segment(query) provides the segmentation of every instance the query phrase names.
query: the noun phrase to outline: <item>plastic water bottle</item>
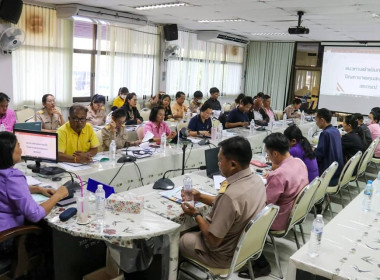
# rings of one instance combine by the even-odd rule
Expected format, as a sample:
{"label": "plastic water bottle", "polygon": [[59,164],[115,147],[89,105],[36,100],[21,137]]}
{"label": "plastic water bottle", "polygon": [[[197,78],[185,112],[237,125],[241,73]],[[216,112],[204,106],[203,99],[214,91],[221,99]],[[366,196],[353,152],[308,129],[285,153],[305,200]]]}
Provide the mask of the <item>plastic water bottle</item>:
{"label": "plastic water bottle", "polygon": [[187,121],[190,121],[191,117],[191,112],[189,108],[187,110],[186,117]]}
{"label": "plastic water bottle", "polygon": [[265,147],[265,145],[263,142],[262,147],[262,151],[261,154],[263,163],[264,162],[266,162],[267,155]]}
{"label": "plastic water bottle", "polygon": [[363,211],[367,212],[371,210],[371,203],[373,191],[372,181],[370,180],[368,180],[367,184],[363,193],[363,201],[362,206]]}
{"label": "plastic water bottle", "polygon": [[302,111],[301,116],[301,123],[302,125],[305,121],[305,115],[304,111]]}
{"label": "plastic water bottle", "polygon": [[109,147],[109,158],[112,163],[114,163],[116,160],[116,144],[115,140],[112,140]]}
{"label": "plastic water bottle", "polygon": [[380,195],[380,170],[377,177],[377,180],[373,181],[372,185],[373,189],[373,191],[376,195]]}
{"label": "plastic water bottle", "polygon": [[165,154],[166,148],[167,137],[165,132],[163,133],[162,133],[160,141],[160,147],[161,153]]}
{"label": "plastic water bottle", "polygon": [[284,113],[283,118],[283,127],[286,128],[287,124],[287,117],[286,113]]}
{"label": "plastic water bottle", "polygon": [[1,123],[0,128],[0,132],[6,131],[5,127],[3,123]]}
{"label": "plastic water bottle", "polygon": [[311,234],[309,244],[309,256],[313,258],[318,256],[320,248],[323,231],[324,225],[323,216],[319,213],[316,218],[314,220],[312,226]]}
{"label": "plastic water bottle", "polygon": [[183,182],[183,187],[184,191],[185,201],[193,206],[194,206],[194,199],[192,191],[193,189],[192,184],[192,180],[189,175],[185,175]]}
{"label": "plastic water bottle", "polygon": [[211,129],[211,138],[212,140],[216,140],[217,138],[217,127],[214,127],[214,125]]}
{"label": "plastic water bottle", "polygon": [[98,222],[98,223],[102,223],[104,219],[105,213],[105,202],[106,204],[105,192],[103,188],[103,185],[99,184],[95,193],[96,201],[96,215]]}
{"label": "plastic water bottle", "polygon": [[221,140],[222,140],[223,136],[223,125],[220,123],[218,127],[218,139]]}
{"label": "plastic water bottle", "polygon": [[271,133],[273,129],[274,122],[271,118],[268,124],[268,128]]}
{"label": "plastic water bottle", "polygon": [[250,135],[253,135],[254,134],[254,130],[255,124],[254,120],[252,119],[250,123]]}

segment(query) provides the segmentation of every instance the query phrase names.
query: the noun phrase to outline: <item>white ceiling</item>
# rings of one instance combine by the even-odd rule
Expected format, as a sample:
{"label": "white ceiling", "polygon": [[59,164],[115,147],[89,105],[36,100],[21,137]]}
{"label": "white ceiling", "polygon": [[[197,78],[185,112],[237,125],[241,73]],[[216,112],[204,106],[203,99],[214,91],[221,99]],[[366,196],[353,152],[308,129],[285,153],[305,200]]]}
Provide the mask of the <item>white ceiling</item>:
{"label": "white ceiling", "polygon": [[[81,1],[69,0],[25,0],[25,2],[34,3],[62,4],[75,3],[144,15],[151,21],[158,24],[178,24],[179,28],[191,30],[217,30],[244,36],[252,40],[299,41],[375,41],[380,40],[380,0],[256,0],[183,0],[191,6],[138,11],[132,7],[150,4],[176,2],[172,0],[85,0]],[[265,32],[278,33],[287,33],[288,26],[297,26],[297,13],[298,9],[305,12],[302,25],[310,29],[310,35],[293,35],[264,37],[254,36],[250,33],[261,33]],[[247,22],[203,23],[198,23],[197,20],[208,19],[230,19],[237,18],[245,19]]]}

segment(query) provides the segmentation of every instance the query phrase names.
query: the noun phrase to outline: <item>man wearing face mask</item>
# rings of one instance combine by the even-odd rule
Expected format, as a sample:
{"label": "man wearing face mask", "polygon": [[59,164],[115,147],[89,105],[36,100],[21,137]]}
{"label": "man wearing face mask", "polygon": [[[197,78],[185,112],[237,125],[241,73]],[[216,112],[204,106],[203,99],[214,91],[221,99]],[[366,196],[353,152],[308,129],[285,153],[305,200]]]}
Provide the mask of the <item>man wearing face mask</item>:
{"label": "man wearing face mask", "polygon": [[114,99],[112,106],[119,108],[125,103],[125,100],[126,96],[129,92],[128,88],[124,87],[121,87],[119,90],[118,95],[119,96]]}
{"label": "man wearing face mask", "polygon": [[203,97],[203,93],[200,91],[195,91],[194,93],[194,97],[189,106],[191,113],[197,113],[198,108],[200,108],[202,104],[201,101]]}

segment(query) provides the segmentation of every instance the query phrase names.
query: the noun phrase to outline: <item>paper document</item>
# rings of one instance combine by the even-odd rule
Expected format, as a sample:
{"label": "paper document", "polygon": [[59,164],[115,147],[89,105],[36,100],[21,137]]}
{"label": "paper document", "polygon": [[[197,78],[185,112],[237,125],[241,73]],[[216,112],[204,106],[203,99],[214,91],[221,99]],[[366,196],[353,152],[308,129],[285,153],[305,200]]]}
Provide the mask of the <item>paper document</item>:
{"label": "paper document", "polygon": [[26,178],[28,186],[36,185],[40,185],[41,183],[40,181],[31,176],[26,176]]}
{"label": "paper document", "polygon": [[[160,195],[163,197],[168,198],[168,199],[181,204],[182,203],[182,199],[181,194],[182,186],[178,187],[177,187],[171,190],[160,192]],[[202,203],[198,201],[195,203],[195,207],[199,207]],[[203,191],[200,191],[201,193],[209,195],[214,195]]]}
{"label": "paper document", "polygon": [[153,139],[154,135],[152,132],[148,131],[147,132],[142,140],[142,142],[147,142],[151,139]]}
{"label": "paper document", "polygon": [[189,137],[186,138],[192,142],[192,143],[197,144],[202,140],[201,138]]}
{"label": "paper document", "polygon": [[82,170],[91,169],[92,167],[92,166],[85,164],[79,163],[75,163],[61,162],[57,164],[66,170],[71,171],[78,171]]}
{"label": "paper document", "polygon": [[31,194],[34,200],[35,201],[40,204],[41,203],[49,199],[49,198],[41,194]]}
{"label": "paper document", "polygon": [[217,190],[221,189],[220,188],[221,183],[226,179],[226,178],[221,175],[215,175],[213,176],[214,184],[214,188]]}

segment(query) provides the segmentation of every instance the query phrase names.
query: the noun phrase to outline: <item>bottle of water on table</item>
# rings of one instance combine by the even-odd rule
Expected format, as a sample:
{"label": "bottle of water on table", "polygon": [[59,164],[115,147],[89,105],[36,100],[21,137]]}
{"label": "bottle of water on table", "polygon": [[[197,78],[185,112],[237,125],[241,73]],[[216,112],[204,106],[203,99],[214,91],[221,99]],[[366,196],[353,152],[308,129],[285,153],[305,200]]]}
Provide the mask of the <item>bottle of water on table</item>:
{"label": "bottle of water on table", "polygon": [[314,220],[312,226],[311,234],[309,242],[309,256],[313,258],[318,256],[319,254],[324,225],[323,216],[319,213],[316,218]]}
{"label": "bottle of water on table", "polygon": [[112,140],[109,147],[109,158],[111,163],[115,163],[116,159],[116,145],[115,140]]}
{"label": "bottle of water on table", "polygon": [[255,124],[254,120],[252,119],[250,123],[250,135],[253,135],[254,134],[254,130]]}
{"label": "bottle of water on table", "polygon": [[184,191],[185,201],[183,202],[186,202],[193,206],[194,206],[194,199],[192,191],[193,191],[192,180],[189,175],[185,175],[183,182],[183,187]]}
{"label": "bottle of water on table", "polygon": [[367,212],[371,210],[371,203],[373,191],[372,181],[370,180],[369,179],[363,193],[363,198],[362,207],[363,211]]}
{"label": "bottle of water on table", "polygon": [[95,193],[96,201],[96,215],[98,223],[103,223],[105,215],[105,205],[106,201],[105,192],[103,188],[103,185],[99,184]]}
{"label": "bottle of water on table", "polygon": [[162,133],[160,141],[160,147],[161,153],[165,154],[166,149],[166,145],[167,139],[165,131],[164,133]]}

